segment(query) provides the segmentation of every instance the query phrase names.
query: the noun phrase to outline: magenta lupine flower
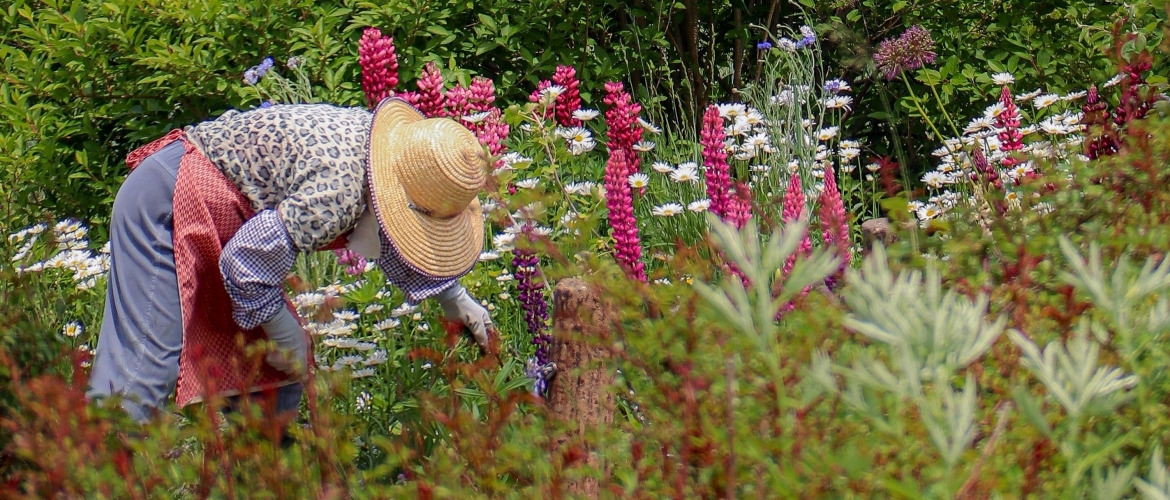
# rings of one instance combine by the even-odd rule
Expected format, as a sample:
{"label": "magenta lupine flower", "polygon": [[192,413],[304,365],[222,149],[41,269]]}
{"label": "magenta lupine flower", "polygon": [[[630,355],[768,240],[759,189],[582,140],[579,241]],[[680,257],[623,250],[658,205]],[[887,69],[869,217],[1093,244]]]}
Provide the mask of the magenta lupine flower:
{"label": "magenta lupine flower", "polygon": [[1001,92],[1000,100],[1003,105],[1004,109],[996,118],[996,126],[1001,129],[998,135],[1001,145],[1001,151],[1008,153],[1002,162],[1003,169],[1009,169],[1021,162],[1012,156],[1012,152],[1021,150],[1023,148],[1021,131],[1019,129],[1020,125],[1019,112],[1014,103],[1010,89],[1005,85]]}
{"label": "magenta lupine flower", "polygon": [[972,180],[977,180],[981,178],[983,182],[998,189],[1002,189],[1002,181],[997,171],[989,163],[985,155],[980,147],[975,147],[973,155],[973,160],[975,171],[972,175]]}
{"label": "magenta lupine flower", "polygon": [[[488,112],[488,117],[474,125],[474,131],[481,144],[488,148],[490,155],[496,158],[494,168],[501,168],[505,162],[500,157],[505,152],[505,147],[502,141],[506,138],[510,130],[509,125],[504,121],[502,113],[498,108],[492,107]],[[510,194],[515,194],[513,186],[509,185]]]}
{"label": "magenta lupine flower", "polygon": [[641,261],[641,251],[639,233],[633,213],[631,189],[628,182],[629,169],[626,149],[610,147],[604,178],[605,195],[609,221],[615,243],[614,248],[616,260],[629,277],[642,281],[646,281],[644,265]]}
{"label": "magenta lupine flower", "polygon": [[703,163],[705,167],[704,177],[710,202],[709,210],[722,218],[726,217],[730,183],[729,167],[727,161],[727,154],[724,148],[725,135],[723,125],[723,120],[716,106],[711,104],[704,114],[700,140],[702,147]]}
{"label": "magenta lupine flower", "polygon": [[398,85],[398,64],[392,37],[385,37],[377,28],[370,27],[365,30],[359,42],[359,61],[362,72],[362,87],[366,97],[368,106],[372,111],[382,99],[393,94],[393,89]]}
{"label": "magenta lupine flower", "polygon": [[421,96],[418,92],[412,91],[408,91],[404,92],[396,92],[393,96],[402,99],[417,109],[421,101]]}
{"label": "magenta lupine flower", "polygon": [[581,121],[571,115],[581,107],[580,91],[579,89],[580,83],[576,76],[575,67],[560,64],[556,69],[552,79],[553,83],[566,89],[556,97],[555,114],[558,124],[565,127],[581,126]]}
{"label": "magenta lupine flower", "polygon": [[633,145],[642,139],[643,128],[636,123],[642,107],[633,101],[629,93],[624,91],[623,85],[619,82],[610,82],[605,85],[607,94],[602,101],[611,107],[605,111],[607,130],[608,147],[612,150],[616,148],[625,151],[626,157],[627,176],[639,171],[640,165],[640,159],[633,150]]}
{"label": "magenta lupine flower", "polygon": [[[1117,132],[1109,118],[1110,113],[1107,104],[1101,100],[1096,85],[1092,85],[1088,92],[1086,103],[1082,109],[1084,113],[1084,123],[1089,131],[1095,135],[1086,142],[1085,150],[1088,157],[1095,160],[1102,156],[1113,155],[1119,151],[1119,142]],[[1100,133],[1096,131],[1095,127],[1100,127]]]}
{"label": "magenta lupine flower", "polygon": [[849,264],[851,257],[850,249],[851,245],[848,220],[836,181],[833,167],[824,168],[825,176],[824,182],[825,188],[820,197],[820,219],[823,240],[826,245],[834,245],[842,261],[838,271],[825,280],[830,290],[835,290],[840,275]]}
{"label": "magenta lupine flower", "polygon": [[736,183],[735,188],[729,192],[727,202],[727,212],[725,220],[733,225],[737,228],[743,228],[752,216],[752,199],[749,187],[742,183]]}
{"label": "magenta lupine flower", "polygon": [[460,123],[472,129],[471,125],[462,119],[473,112],[469,100],[469,90],[458,84],[446,92],[444,98],[444,112],[445,116],[451,117]]}
{"label": "magenta lupine flower", "polygon": [[[794,172],[791,176],[783,200],[782,219],[786,223],[798,220],[805,216],[806,208],[802,182],[798,172]],[[781,280],[773,288],[777,294],[779,289],[791,274],[797,258],[809,255],[811,251],[811,241],[806,227],[801,241],[795,253],[789,256],[782,270]],[[775,317],[778,319],[795,308],[795,301],[782,305]],[[801,297],[808,293],[808,287],[801,292]]]}
{"label": "magenta lupine flower", "polygon": [[419,99],[416,108],[428,118],[440,117],[444,116],[444,109],[445,99],[443,91],[444,87],[444,81],[440,70],[436,63],[428,62],[424,67],[416,83],[419,89]]}
{"label": "magenta lupine flower", "polygon": [[896,78],[903,72],[917,69],[934,62],[938,54],[933,52],[934,42],[929,32],[917,25],[913,25],[899,37],[883,40],[880,44],[877,52],[874,57],[878,70],[882,72],[887,80],[892,80]]}
{"label": "magenta lupine flower", "polygon": [[480,77],[474,77],[468,89],[468,101],[471,109],[477,112],[481,112],[488,111],[494,107],[495,95],[494,83],[491,79]]}
{"label": "magenta lupine flower", "polygon": [[335,249],[334,252],[338,259],[338,263],[342,265],[347,266],[345,270],[346,274],[353,276],[362,274],[365,270],[367,262],[364,256],[355,252],[342,248],[344,249]]}

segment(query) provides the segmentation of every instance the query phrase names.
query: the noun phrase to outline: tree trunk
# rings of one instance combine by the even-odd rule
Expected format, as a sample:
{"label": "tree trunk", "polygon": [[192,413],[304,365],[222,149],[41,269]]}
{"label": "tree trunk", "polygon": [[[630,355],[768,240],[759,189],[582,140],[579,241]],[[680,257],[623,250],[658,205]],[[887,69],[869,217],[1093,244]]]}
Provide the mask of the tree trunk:
{"label": "tree trunk", "polygon": [[[597,362],[607,357],[604,349],[590,345],[587,337],[606,337],[612,315],[604,308],[598,292],[580,279],[571,278],[560,281],[554,289],[554,338],[551,348],[550,357],[557,367],[557,373],[549,387],[548,403],[551,413],[557,418],[574,426],[568,433],[558,437],[557,446],[573,441],[579,441],[587,430],[611,424],[614,417],[614,394],[608,389],[613,382],[612,374]],[[595,478],[584,478],[569,482],[570,493],[587,498],[598,498],[601,486]],[[587,450],[586,463],[593,468],[604,470],[605,464],[597,450]]]}

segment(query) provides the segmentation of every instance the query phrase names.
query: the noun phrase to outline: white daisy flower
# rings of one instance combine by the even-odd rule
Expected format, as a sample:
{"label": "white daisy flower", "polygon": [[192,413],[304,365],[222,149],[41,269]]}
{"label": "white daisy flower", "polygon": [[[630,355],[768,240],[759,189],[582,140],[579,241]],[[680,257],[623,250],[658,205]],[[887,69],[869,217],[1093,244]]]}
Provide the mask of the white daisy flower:
{"label": "white daisy flower", "polygon": [[343,310],[341,311],[337,311],[333,313],[334,319],[346,322],[355,321],[360,317],[356,311],[350,310]]}
{"label": "white daisy flower", "polygon": [[374,324],[374,329],[378,331],[383,331],[394,328],[398,327],[400,324],[400,320],[392,318],[388,318]]}
{"label": "white daisy flower", "polygon": [[554,99],[565,91],[565,89],[563,86],[555,85],[551,85],[541,91],[541,99]]}
{"label": "white daisy flower", "polygon": [[652,164],[652,169],[657,172],[662,173],[669,173],[674,171],[674,166],[667,162],[661,161],[657,161]]}
{"label": "white daisy flower", "polygon": [[854,99],[850,96],[842,95],[840,96],[832,96],[824,98],[822,102],[826,109],[843,109],[847,111],[851,111],[851,105]]}
{"label": "white daisy flower", "polygon": [[1036,109],[1042,109],[1047,107],[1059,101],[1059,96],[1055,94],[1045,94],[1038,96],[1033,100],[1033,104]]}
{"label": "white daisy flower", "polygon": [[997,117],[1005,111],[1005,107],[1003,103],[997,101],[986,108],[984,112],[984,116],[990,119]]}
{"label": "white daisy flower", "polygon": [[671,217],[682,212],[684,208],[680,203],[669,203],[652,208],[652,215],[662,217]]}
{"label": "white daisy flower", "polygon": [[637,122],[644,130],[652,134],[658,134],[663,131],[658,127],[641,117],[637,117]]}
{"label": "white daisy flower", "polygon": [[356,369],[351,372],[351,378],[356,379],[372,376],[376,373],[376,369],[371,367]]}
{"label": "white daisy flower", "polygon": [[688,204],[687,209],[692,212],[704,212],[708,210],[710,205],[710,199],[701,199],[692,202]]}
{"label": "white daisy flower", "polygon": [[589,137],[587,140],[579,142],[569,142],[569,150],[572,155],[578,156],[594,150],[596,146],[596,141]]}
{"label": "white daisy flower", "polygon": [[1042,89],[1035,89],[1033,91],[1021,94],[1015,96],[1015,100],[1018,102],[1026,102],[1031,100],[1043,93]]}
{"label": "white daisy flower", "polygon": [[671,179],[675,182],[683,183],[684,182],[697,182],[699,179],[697,169],[694,163],[683,163],[685,164],[680,164],[678,168],[669,174]]}
{"label": "white daisy flower", "polygon": [[485,251],[481,252],[477,260],[481,262],[486,261],[497,260],[501,255],[496,251]]}
{"label": "white daisy flower", "polygon": [[1014,76],[1009,73],[1005,72],[1000,73],[996,73],[991,76],[993,83],[998,86],[1006,86],[1015,83]]}
{"label": "white daisy flower", "polygon": [[935,189],[942,188],[944,184],[946,184],[948,180],[945,174],[937,171],[931,171],[925,173],[922,178],[922,182]]}
{"label": "white daisy flower", "polygon": [[857,158],[860,154],[860,149],[856,148],[843,148],[838,151],[842,162],[849,162]]}
{"label": "white daisy flower", "polygon": [[485,111],[463,116],[461,117],[464,122],[471,123],[478,123],[484,120],[490,116],[490,112]]}
{"label": "white daisy flower", "polygon": [[629,176],[628,181],[630,187],[635,189],[644,188],[648,185],[649,179],[647,175],[643,173],[636,173]]}
{"label": "white daisy flower", "polygon": [[822,128],[817,133],[817,137],[819,141],[828,141],[834,138],[837,134],[839,129],[835,125],[830,127]]}
{"label": "white daisy flower", "polygon": [[1063,101],[1072,101],[1077,100],[1086,96],[1088,91],[1080,91],[1072,92],[1059,98]]}
{"label": "white daisy flower", "polygon": [[514,233],[501,233],[493,236],[492,240],[493,246],[497,251],[504,252],[512,250],[514,247],[514,243],[516,236]]}
{"label": "white daisy flower", "polygon": [[75,321],[65,324],[62,330],[62,334],[67,337],[75,338],[79,336],[83,333],[83,326],[78,322]]}
{"label": "white daisy flower", "polygon": [[524,189],[531,189],[536,187],[539,183],[540,179],[538,178],[529,178],[516,182],[516,187]]}
{"label": "white daisy flower", "polygon": [[653,150],[655,146],[655,143],[651,141],[647,141],[643,140],[636,143],[632,146],[632,150],[639,152],[649,152]]}
{"label": "white daisy flower", "polygon": [[514,280],[514,276],[505,269],[500,275],[495,278],[497,282],[503,283]]}
{"label": "white daisy flower", "polygon": [[985,116],[973,118],[964,130],[965,133],[972,134],[993,127],[992,118]]}
{"label": "white daisy flower", "polygon": [[388,353],[384,350],[377,350],[370,354],[362,363],[368,366],[382,364],[388,361]]}
{"label": "white daisy flower", "polygon": [[374,314],[379,312],[384,309],[385,306],[381,304],[373,303],[366,306],[363,310],[362,314]]}
{"label": "white daisy flower", "polygon": [[915,211],[917,218],[922,221],[930,220],[938,216],[941,212],[938,206],[931,204],[923,206]]}
{"label": "white daisy flower", "polygon": [[1109,88],[1114,86],[1120,83],[1123,77],[1123,74],[1117,74],[1112,78],[1104,83],[1101,88]]}
{"label": "white daisy flower", "polygon": [[594,119],[600,114],[598,110],[592,109],[587,109],[583,108],[577,110],[572,113],[572,118],[582,121],[589,121]]}
{"label": "white daisy flower", "polygon": [[745,105],[741,103],[726,103],[722,104],[718,104],[717,108],[721,117],[733,120],[738,116],[746,114],[747,110]]}
{"label": "white daisy flower", "polygon": [[396,318],[410,314],[417,310],[417,305],[412,305],[409,303],[405,302],[391,311],[391,317]]}
{"label": "white daisy flower", "polygon": [[501,158],[506,165],[513,167],[522,167],[526,166],[532,162],[531,158],[522,155],[516,152],[510,152],[503,155]]}
{"label": "white daisy flower", "polygon": [[745,115],[741,117],[744,122],[753,127],[766,125],[768,123],[760,111],[750,107]]}
{"label": "white daisy flower", "polygon": [[363,362],[365,358],[359,355],[347,355],[338,358],[335,362],[334,366],[337,367],[338,366],[345,367],[354,365]]}

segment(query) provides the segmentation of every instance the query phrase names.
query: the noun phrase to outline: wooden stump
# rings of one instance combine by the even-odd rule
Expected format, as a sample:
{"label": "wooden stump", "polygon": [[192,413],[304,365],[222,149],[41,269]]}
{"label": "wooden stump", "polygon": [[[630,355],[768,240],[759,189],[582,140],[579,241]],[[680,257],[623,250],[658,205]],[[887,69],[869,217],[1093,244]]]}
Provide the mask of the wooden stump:
{"label": "wooden stump", "polygon": [[881,241],[884,246],[888,246],[896,240],[896,234],[890,229],[890,222],[888,218],[878,218],[865,221],[861,226],[861,230],[863,237],[864,243],[863,247],[867,253],[875,241]]}
{"label": "wooden stump", "polygon": [[[557,372],[548,389],[548,402],[552,415],[572,425],[572,430],[556,439],[558,448],[567,441],[582,437],[587,430],[611,424],[614,417],[614,396],[608,389],[613,382],[612,373],[595,363],[606,356],[604,349],[591,346],[581,338],[604,336],[612,317],[602,303],[599,292],[580,279],[571,278],[560,281],[554,289],[554,337],[550,351],[550,359],[557,365]],[[588,498],[598,498],[601,488],[596,479],[587,478],[570,482],[570,492]],[[596,450],[588,450],[586,461],[592,467],[600,469],[605,465]]]}

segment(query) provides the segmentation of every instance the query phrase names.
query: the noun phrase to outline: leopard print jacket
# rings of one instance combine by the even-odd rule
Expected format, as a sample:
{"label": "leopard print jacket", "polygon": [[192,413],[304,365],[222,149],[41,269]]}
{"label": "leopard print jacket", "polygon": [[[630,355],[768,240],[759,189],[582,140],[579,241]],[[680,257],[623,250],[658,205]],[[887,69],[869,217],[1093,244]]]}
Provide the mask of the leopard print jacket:
{"label": "leopard print jacket", "polygon": [[301,251],[311,251],[326,245],[354,227],[365,206],[366,172],[366,146],[372,114],[362,108],[344,108],[320,104],[298,104],[294,105],[278,105],[241,112],[230,111],[215,120],[203,122],[187,129],[187,136],[240,190],[255,210],[276,209],[295,247]]}

